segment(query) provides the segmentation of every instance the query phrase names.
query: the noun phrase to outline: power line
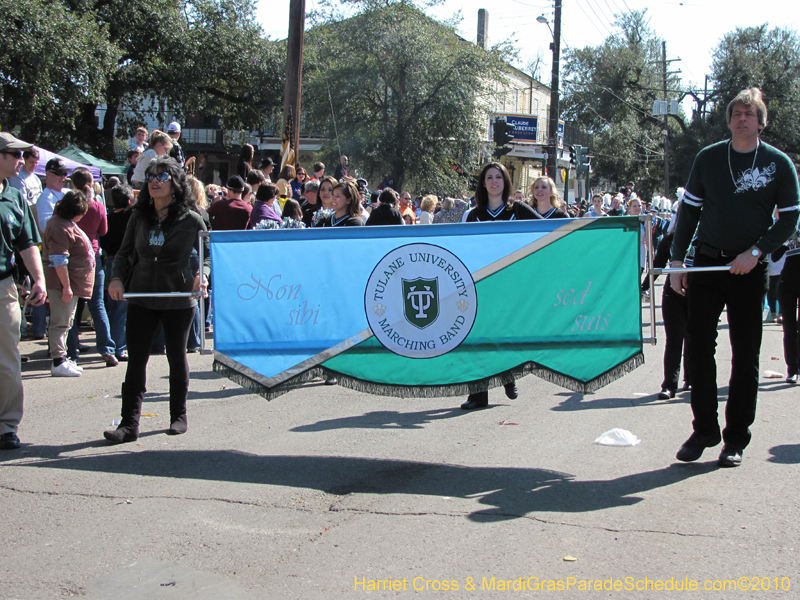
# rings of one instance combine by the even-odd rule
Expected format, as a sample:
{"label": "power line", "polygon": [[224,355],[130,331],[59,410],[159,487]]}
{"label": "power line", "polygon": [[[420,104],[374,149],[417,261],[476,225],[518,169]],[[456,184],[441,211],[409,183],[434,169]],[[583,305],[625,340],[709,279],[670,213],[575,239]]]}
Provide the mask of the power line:
{"label": "power line", "polygon": [[[617,17],[617,15],[621,13],[623,11],[619,11],[619,7],[618,7],[615,2],[616,12],[611,6],[608,1],[609,0],[604,0],[605,3],[609,10],[609,13],[614,16]],[[613,23],[612,26],[614,25]]]}
{"label": "power line", "polygon": [[[592,112],[598,116],[603,122],[610,127],[613,127],[613,123],[612,123],[602,115],[593,107],[591,102],[587,102],[584,97],[584,103],[587,108]],[[639,142],[635,140],[631,140],[631,144],[632,143],[640,147],[649,153],[653,153],[658,152],[660,148],[656,150],[649,148]],[[574,92],[580,96],[584,95],[580,92]]]}
{"label": "power line", "polygon": [[613,3],[617,10],[617,14],[623,14],[624,12],[617,2],[616,0],[612,0]]}
{"label": "power line", "polygon": [[[603,27],[607,31],[609,36],[614,36],[613,25],[609,28],[601,18],[599,13],[595,10],[592,4],[591,0],[585,0],[586,4]],[[602,9],[600,12],[603,13]],[[608,21],[608,19],[605,20]]]}
{"label": "power line", "polygon": [[588,14],[578,2],[575,2],[576,6],[581,10],[588,21],[592,23],[592,24],[603,37],[606,37],[606,34],[602,31],[600,29],[593,19],[590,18]]}

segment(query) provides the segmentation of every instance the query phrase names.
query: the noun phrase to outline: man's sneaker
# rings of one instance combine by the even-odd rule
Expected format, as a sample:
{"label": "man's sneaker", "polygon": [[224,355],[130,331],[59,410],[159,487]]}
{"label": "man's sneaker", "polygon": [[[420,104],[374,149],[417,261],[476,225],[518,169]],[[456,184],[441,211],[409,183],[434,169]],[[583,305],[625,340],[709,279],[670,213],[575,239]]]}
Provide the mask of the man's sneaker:
{"label": "man's sneaker", "polygon": [[65,361],[70,363],[73,369],[74,369],[82,373],[84,369],[80,366],[72,359],[66,356]]}
{"label": "man's sneaker", "polygon": [[740,466],[742,462],[743,449],[730,444],[725,444],[719,456],[718,462],[718,466],[727,468]]}
{"label": "man's sneaker", "polygon": [[16,433],[12,432],[8,432],[0,436],[0,450],[6,450],[17,449],[21,447],[21,443]]}
{"label": "man's sneaker", "polygon": [[51,365],[51,375],[54,377],[77,377],[81,376],[82,372],[78,370],[74,364],[67,360],[65,360],[58,365]]}

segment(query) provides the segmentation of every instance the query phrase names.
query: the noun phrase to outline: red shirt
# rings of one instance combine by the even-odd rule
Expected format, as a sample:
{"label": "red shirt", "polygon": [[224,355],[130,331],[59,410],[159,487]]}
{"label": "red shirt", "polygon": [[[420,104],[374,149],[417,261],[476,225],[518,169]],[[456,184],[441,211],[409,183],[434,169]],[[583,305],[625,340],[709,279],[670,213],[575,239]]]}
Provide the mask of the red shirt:
{"label": "red shirt", "polygon": [[252,209],[252,205],[247,201],[240,199],[218,199],[206,210],[212,222],[212,229],[220,231],[229,230],[242,230],[246,229]]}
{"label": "red shirt", "polygon": [[77,224],[87,235],[91,242],[93,250],[95,254],[99,252],[99,246],[98,237],[107,234],[107,217],[105,207],[99,202],[93,199],[90,202],[89,210],[81,219]]}

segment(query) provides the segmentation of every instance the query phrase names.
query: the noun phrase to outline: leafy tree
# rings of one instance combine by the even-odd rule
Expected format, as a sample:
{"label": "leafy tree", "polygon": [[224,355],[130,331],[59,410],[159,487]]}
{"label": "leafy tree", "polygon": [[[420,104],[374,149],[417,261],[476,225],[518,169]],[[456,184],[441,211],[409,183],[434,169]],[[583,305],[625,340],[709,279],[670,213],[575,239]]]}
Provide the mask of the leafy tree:
{"label": "leafy tree", "polygon": [[729,102],[742,89],[755,86],[762,88],[769,110],[769,125],[764,131],[763,138],[777,147],[796,156],[800,155],[800,38],[794,30],[780,28],[768,29],[767,23],[757,27],[739,28],[725,35],[714,51],[712,67],[712,77],[714,84],[714,98],[719,110],[711,113],[711,122],[728,136],[725,110]]}
{"label": "leafy tree", "polygon": [[429,18],[409,0],[388,0],[381,2],[357,1],[355,15],[345,19],[331,12],[318,16],[319,25],[306,35],[303,130],[322,132],[329,140],[325,149],[336,164],[340,150],[365,175],[379,182],[387,172],[393,176],[396,188],[403,189],[410,183],[419,190],[456,194],[465,191],[466,179],[451,169],[452,164],[474,168],[485,148],[488,102],[492,96],[495,82],[501,77],[506,50],[499,47],[486,51],[458,37],[452,23],[440,23]]}
{"label": "leafy tree", "polygon": [[[12,90],[21,98],[32,95],[38,102],[27,108],[21,101],[4,106],[3,122],[19,124],[31,139],[49,139],[54,147],[69,142],[90,146],[97,155],[112,158],[114,135],[125,135],[142,122],[141,103],[144,98],[157,98],[179,114],[202,112],[219,115],[228,127],[259,127],[280,103],[285,48],[264,38],[254,16],[254,0],[128,0],[124,2],[101,0],[29,0],[23,3],[2,0],[7,25],[0,34],[4,50],[0,65],[4,94]],[[98,129],[94,119],[99,103],[106,103],[106,114]]]}
{"label": "leafy tree", "polygon": [[[130,0],[124,3],[95,0],[91,6],[97,17],[109,27],[111,42],[120,49],[122,57],[110,75],[105,97],[107,112],[99,130],[91,130],[92,136],[84,140],[98,151],[108,154],[113,141],[115,124],[127,133],[142,121],[141,102],[146,97],[158,98],[180,114],[199,112],[219,115],[231,129],[242,126],[257,127],[263,122],[265,113],[276,108],[281,100],[275,89],[282,79],[283,55],[281,46],[263,39],[260,27],[255,21],[253,0]],[[92,119],[96,107],[90,103],[84,107],[84,123]]]}
{"label": "leafy tree", "polygon": [[675,137],[672,147],[675,158],[675,169],[681,182],[686,182],[695,155],[705,146],[730,137],[726,113],[727,104],[743,89],[754,86],[762,88],[769,111],[769,123],[761,138],[791,155],[797,164],[800,160],[800,41],[795,31],[781,28],[769,29],[766,23],[756,27],[738,28],[724,36],[714,50],[711,79],[712,89],[709,95],[702,99],[695,97],[707,109],[703,115],[698,111],[686,131]]}
{"label": "leafy tree", "polygon": [[57,145],[72,134],[76,117],[85,103],[99,101],[107,83],[107,74],[119,57],[117,50],[108,43],[108,29],[89,14],[80,14],[70,10],[63,4],[46,0],[0,0],[0,123],[5,130],[21,127],[20,136],[40,144]]}
{"label": "leafy tree", "polygon": [[[595,176],[617,184],[632,180],[636,182],[638,192],[648,195],[662,191],[664,178],[663,159],[663,119],[652,115],[653,101],[663,99],[662,43],[651,27],[645,11],[632,11],[619,16],[615,24],[616,32],[598,46],[567,50],[564,65],[564,90],[561,107],[565,119],[575,122],[582,128],[594,134],[594,145],[591,149]],[[670,119],[669,130],[673,136],[687,127],[681,117]],[[676,90],[679,82],[668,74],[668,90]]]}

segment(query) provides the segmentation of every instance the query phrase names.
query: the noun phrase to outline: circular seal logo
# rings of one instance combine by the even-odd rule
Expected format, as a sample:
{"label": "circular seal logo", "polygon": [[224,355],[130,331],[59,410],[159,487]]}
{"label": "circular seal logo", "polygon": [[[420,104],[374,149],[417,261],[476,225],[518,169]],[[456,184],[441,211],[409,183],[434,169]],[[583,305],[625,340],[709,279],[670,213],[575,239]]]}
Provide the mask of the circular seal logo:
{"label": "circular seal logo", "polygon": [[416,243],[400,247],[387,254],[376,266],[369,278],[365,294],[365,311],[370,328],[380,343],[393,353],[410,358],[430,358],[446,354],[460,345],[471,330],[476,316],[477,300],[475,285],[469,270],[454,254],[438,246],[422,243]]}

